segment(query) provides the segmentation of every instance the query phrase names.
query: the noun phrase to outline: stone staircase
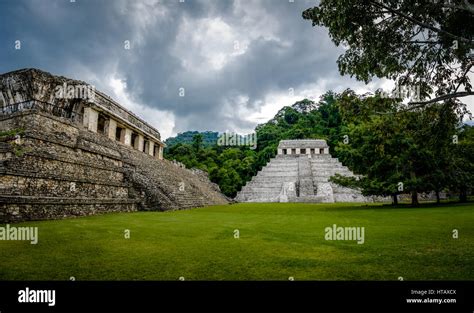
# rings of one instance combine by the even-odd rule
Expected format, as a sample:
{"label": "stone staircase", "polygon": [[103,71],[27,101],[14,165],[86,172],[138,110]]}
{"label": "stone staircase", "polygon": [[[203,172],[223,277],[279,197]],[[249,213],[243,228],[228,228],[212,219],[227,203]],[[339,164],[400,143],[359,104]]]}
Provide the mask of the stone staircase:
{"label": "stone staircase", "polygon": [[150,157],[138,151],[130,150],[128,156],[125,156],[126,165],[124,167],[125,178],[133,185],[135,190],[141,190],[146,200],[140,209],[158,211],[182,209],[228,203],[227,199],[220,192],[218,186],[209,181],[205,182],[196,174],[189,170],[181,168],[166,160],[158,160]]}
{"label": "stone staircase", "polygon": [[297,196],[302,197],[310,197],[315,196],[315,189],[313,180],[313,176],[311,162],[309,158],[305,157],[298,157],[298,164],[299,168],[298,173],[299,181],[298,185]]}

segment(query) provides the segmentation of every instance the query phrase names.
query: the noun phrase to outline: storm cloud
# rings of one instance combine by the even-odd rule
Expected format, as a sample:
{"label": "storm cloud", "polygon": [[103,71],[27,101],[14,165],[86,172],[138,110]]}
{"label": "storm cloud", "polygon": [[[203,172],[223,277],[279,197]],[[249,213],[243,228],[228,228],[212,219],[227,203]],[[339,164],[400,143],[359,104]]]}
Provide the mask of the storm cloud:
{"label": "storm cloud", "polygon": [[[291,2],[287,0],[188,0],[120,1],[64,0],[2,0],[0,4],[0,26],[3,31],[0,35],[0,72],[32,67],[56,74],[87,81],[142,117],[160,130],[164,138],[185,130],[204,130],[250,132],[259,123],[265,122],[284,106],[307,97],[317,98],[327,90],[341,91],[349,87],[359,90],[371,90],[391,85],[386,81],[376,81],[369,87],[348,77],[341,77],[337,69],[336,59],[344,50],[332,44],[325,28],[315,28],[301,17],[302,11],[317,4],[317,1],[297,0]],[[21,41],[21,49],[15,49],[16,40]]]}

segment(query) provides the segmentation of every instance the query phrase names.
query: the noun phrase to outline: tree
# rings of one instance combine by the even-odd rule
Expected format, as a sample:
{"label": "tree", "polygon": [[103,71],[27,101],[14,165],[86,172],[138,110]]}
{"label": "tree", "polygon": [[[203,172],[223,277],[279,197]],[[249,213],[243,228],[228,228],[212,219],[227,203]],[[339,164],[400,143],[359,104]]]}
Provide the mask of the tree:
{"label": "tree", "polygon": [[472,192],[474,188],[474,127],[465,125],[459,130],[458,143],[454,145],[453,156],[454,154],[454,162],[452,163],[450,185],[452,189],[459,192],[459,197],[461,202],[466,202],[468,193],[470,191]]}
{"label": "tree", "polygon": [[[339,102],[340,109],[344,120],[347,126],[346,141],[340,141],[336,148],[340,159],[357,174],[362,174],[360,178],[346,178],[339,176],[335,176],[332,181],[345,186],[361,188],[365,195],[393,196],[393,204],[397,204],[397,194],[410,192],[412,196],[412,205],[418,205],[418,193],[436,191],[439,199],[439,192],[448,187],[452,171],[453,153],[455,147],[453,140],[458,120],[449,103],[434,105],[424,110],[412,111],[401,111],[401,105],[394,99],[383,99],[378,96],[357,96],[351,91],[346,91]],[[354,111],[360,112],[355,116]],[[463,170],[464,175],[469,175]]]}
{"label": "tree", "polygon": [[[413,142],[405,138],[400,131],[400,121],[386,115],[377,115],[372,113],[376,110],[387,112],[396,111],[396,102],[389,99],[379,99],[375,102],[373,97],[358,96],[349,89],[340,98],[338,104],[346,126],[345,140],[340,139],[335,149],[341,161],[361,177],[344,178],[338,175],[332,178],[332,181],[344,186],[356,188],[361,188],[364,195],[392,196],[394,204],[397,204],[397,195],[403,191],[407,181],[407,165],[408,151],[412,151]],[[354,110],[361,113],[357,115],[353,114]]]}
{"label": "tree", "polygon": [[298,121],[300,114],[298,114],[298,112],[291,108],[288,108],[285,113],[284,118],[285,122],[286,122],[291,125],[292,124],[294,124]]}
{"label": "tree", "polygon": [[458,132],[458,118],[453,110],[451,100],[442,104],[434,105],[420,112],[420,122],[423,126],[419,135],[421,144],[427,148],[424,157],[425,162],[419,165],[425,167],[424,171],[427,176],[423,178],[426,180],[428,190],[434,190],[436,194],[437,203],[440,203],[440,192],[449,186],[449,181],[453,179],[452,174],[453,170],[452,168],[455,158],[456,142],[454,139]]}
{"label": "tree", "polygon": [[197,153],[201,148],[203,140],[203,135],[199,133],[193,136],[193,147]]}
{"label": "tree", "polygon": [[332,40],[337,46],[342,45],[347,48],[344,54],[340,56],[337,62],[341,75],[348,74],[367,83],[374,77],[394,79],[398,86],[420,87],[420,99],[412,99],[409,108],[417,108],[441,101],[452,99],[466,114],[466,108],[459,102],[459,98],[474,94],[472,90],[468,74],[474,64],[474,55],[470,52],[474,47],[474,22],[474,11],[467,1],[426,1],[414,2],[410,0],[322,0],[318,6],[303,11],[303,18],[312,21],[312,25],[327,27]]}

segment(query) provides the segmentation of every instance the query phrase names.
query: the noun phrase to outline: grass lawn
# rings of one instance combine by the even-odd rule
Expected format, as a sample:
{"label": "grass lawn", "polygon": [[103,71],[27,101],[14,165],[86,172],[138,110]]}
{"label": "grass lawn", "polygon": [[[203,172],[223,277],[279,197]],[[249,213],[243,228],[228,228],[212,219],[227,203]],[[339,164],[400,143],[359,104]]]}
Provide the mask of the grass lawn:
{"label": "grass lawn", "polygon": [[[162,213],[147,212],[116,214],[64,220],[22,223],[9,226],[39,226],[39,241],[36,246],[24,241],[0,241],[0,280],[69,280],[72,276],[77,280],[176,280],[180,277],[190,280],[287,280],[290,276],[297,280],[396,280],[401,277],[406,280],[474,280],[474,203],[464,204],[425,205],[420,208],[346,204],[303,204],[274,203],[270,204],[240,204]],[[354,241],[325,241],[325,228],[334,225],[346,227],[353,226],[365,227],[365,243],[359,245]],[[453,228],[459,231],[459,239],[453,239]],[[131,239],[125,239],[124,232],[130,230]],[[240,233],[240,239],[233,238],[236,228]]]}

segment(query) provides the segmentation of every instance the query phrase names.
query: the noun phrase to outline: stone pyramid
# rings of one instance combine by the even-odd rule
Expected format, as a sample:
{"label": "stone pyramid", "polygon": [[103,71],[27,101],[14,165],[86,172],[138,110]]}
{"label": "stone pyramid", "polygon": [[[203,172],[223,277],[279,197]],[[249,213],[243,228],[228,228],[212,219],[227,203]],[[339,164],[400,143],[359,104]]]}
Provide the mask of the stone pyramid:
{"label": "stone pyramid", "polygon": [[237,195],[236,200],[240,202],[324,202],[328,203],[337,202],[373,202],[370,198],[365,197],[357,190],[343,187],[329,182],[329,178],[337,173],[344,176],[355,176],[352,172],[337,159],[332,157],[329,153],[329,147],[325,140],[283,140],[279,143],[277,156],[273,159],[247,183]]}

